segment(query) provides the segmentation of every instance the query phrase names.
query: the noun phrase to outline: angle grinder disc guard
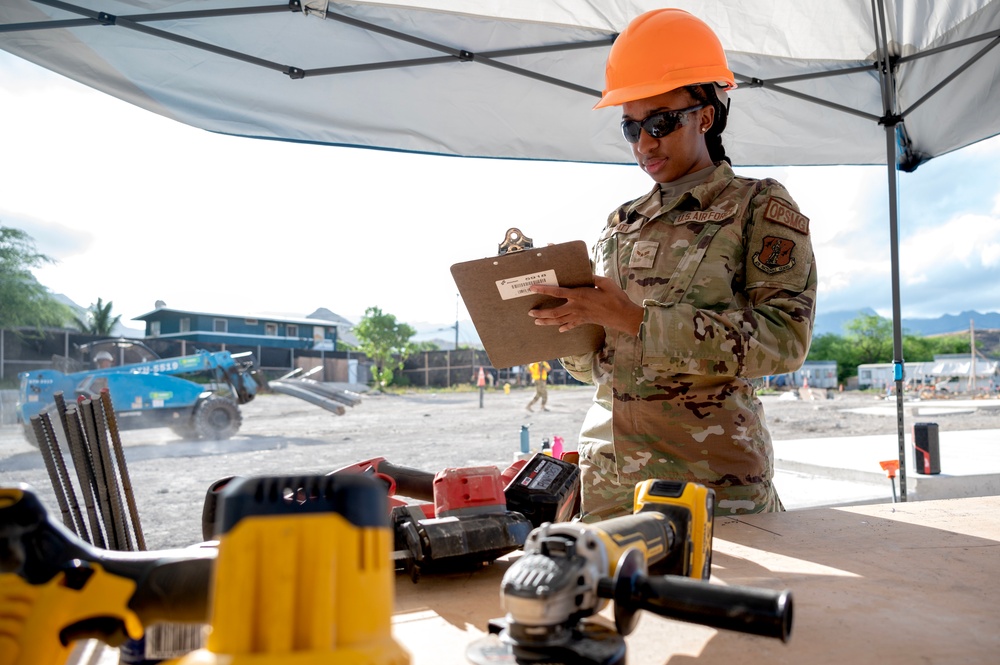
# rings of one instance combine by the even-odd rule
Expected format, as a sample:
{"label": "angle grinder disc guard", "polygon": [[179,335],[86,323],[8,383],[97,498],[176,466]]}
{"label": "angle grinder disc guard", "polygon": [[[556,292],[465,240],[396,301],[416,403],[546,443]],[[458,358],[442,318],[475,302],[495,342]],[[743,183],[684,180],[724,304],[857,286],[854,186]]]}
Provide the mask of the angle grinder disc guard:
{"label": "angle grinder disc guard", "polygon": [[625,665],[625,640],[615,629],[590,621],[583,621],[572,629],[572,639],[557,644],[528,646],[515,644],[504,628],[497,634],[490,634],[471,643],[466,649],[466,658],[474,665],[529,665],[533,664],[560,665]]}

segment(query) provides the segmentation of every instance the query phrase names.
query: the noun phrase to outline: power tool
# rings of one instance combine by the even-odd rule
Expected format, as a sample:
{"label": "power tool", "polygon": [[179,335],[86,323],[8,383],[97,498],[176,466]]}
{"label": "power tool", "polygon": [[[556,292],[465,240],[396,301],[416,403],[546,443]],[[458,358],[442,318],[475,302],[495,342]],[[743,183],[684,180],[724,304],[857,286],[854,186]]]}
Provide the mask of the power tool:
{"label": "power tool", "polygon": [[451,513],[478,512],[479,506],[497,503],[490,494],[498,481],[503,495],[502,504],[510,511],[516,511],[526,516],[536,528],[545,522],[567,521],[573,518],[579,494],[580,471],[577,464],[539,453],[526,460],[516,461],[498,474],[499,481],[489,480],[488,498],[472,497],[465,489],[474,489],[484,474],[493,474],[492,467],[449,468],[435,474],[420,470],[391,464],[382,457],[373,458],[339,468],[330,474],[356,473],[374,477],[385,484],[390,500],[390,508],[408,504],[400,496],[436,504],[433,513],[426,506],[425,513],[429,516],[440,516],[440,503],[444,502]]}
{"label": "power tool", "polygon": [[379,457],[348,468],[354,472],[371,463],[363,472],[372,474],[387,484],[391,500],[396,492],[416,498],[429,498],[433,503],[397,504],[390,510],[395,537],[394,559],[398,569],[408,572],[414,582],[424,573],[454,572],[480,567],[522,547],[532,529],[545,522],[570,518],[579,486],[579,467],[539,454],[528,460],[515,463],[503,472],[493,466],[450,468],[431,474],[389,464]]}
{"label": "power tool", "polygon": [[[518,461],[502,472],[494,466],[450,468],[434,473],[392,464],[380,456],[335,469],[329,476],[363,475],[381,483],[388,496],[390,522],[394,535],[393,560],[398,570],[407,572],[415,583],[423,574],[464,571],[480,567],[522,547],[531,530],[545,522],[571,520],[579,490],[579,468],[574,464],[539,454],[526,461]],[[215,537],[217,503],[233,476],[214,481],[206,493],[202,522],[204,536],[207,541]]]}
{"label": "power tool", "polygon": [[171,665],[283,665],[289,663],[335,663],[375,665],[408,665],[410,655],[390,636],[395,581],[390,556],[392,544],[385,493],[377,481],[361,476],[307,475],[236,479],[223,492],[216,528],[219,552],[212,592],[211,627],[206,648],[186,655]]}
{"label": "power tool", "polygon": [[507,509],[503,483],[499,469],[491,466],[446,469],[436,474],[433,480],[433,503],[403,505],[394,507],[391,512],[395,541],[393,556],[398,569],[408,572],[415,583],[424,573],[455,572],[475,569],[521,547],[534,525],[521,513]]}
{"label": "power tool", "polygon": [[[646,609],[667,617],[788,640],[791,627],[791,593],[709,584],[715,492],[699,484],[651,479],[635,487],[635,514],[589,524],[579,522],[546,524],[532,531],[524,545],[524,555],[514,562],[503,577],[500,595],[505,616],[489,623],[490,636],[470,644],[466,654],[471,663],[563,663],[577,665],[616,665],[625,661],[625,636],[634,629],[638,609]],[[591,619],[614,599],[615,630]],[[647,574],[648,567],[658,571],[656,575]]]}
{"label": "power tool", "polygon": [[66,662],[73,640],[95,638],[117,647],[127,638],[140,639],[146,627],[156,622],[205,623],[208,618],[210,581],[216,555],[215,548],[192,548],[180,550],[132,552],[108,551],[93,547],[51,518],[30,486],[19,484],[0,488],[0,604],[4,609],[4,621],[0,621],[0,665],[33,665]]}
{"label": "power tool", "polygon": [[0,487],[0,665],[47,665],[66,662],[73,640],[93,637],[117,647],[127,636],[138,640],[148,626],[157,621],[208,623],[211,628],[206,648],[167,662],[171,665],[251,664],[322,662],[364,663],[368,665],[407,665],[410,656],[391,637],[394,578],[390,555],[392,540],[384,491],[378,483],[365,477],[281,476],[236,479],[222,492],[217,526],[218,546],[155,552],[113,552],[96,549],[51,519],[29,486]]}

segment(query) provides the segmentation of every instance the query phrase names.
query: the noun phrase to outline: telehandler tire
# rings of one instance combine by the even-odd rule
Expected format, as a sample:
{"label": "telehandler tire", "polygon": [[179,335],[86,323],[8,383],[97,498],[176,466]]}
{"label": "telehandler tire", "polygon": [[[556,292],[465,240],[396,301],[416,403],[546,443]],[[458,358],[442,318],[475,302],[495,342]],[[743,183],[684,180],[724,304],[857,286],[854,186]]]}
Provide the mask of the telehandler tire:
{"label": "telehandler tire", "polygon": [[216,396],[211,396],[204,400],[198,407],[194,416],[194,426],[199,438],[209,440],[223,440],[234,436],[241,426],[242,416],[235,402],[227,398]]}

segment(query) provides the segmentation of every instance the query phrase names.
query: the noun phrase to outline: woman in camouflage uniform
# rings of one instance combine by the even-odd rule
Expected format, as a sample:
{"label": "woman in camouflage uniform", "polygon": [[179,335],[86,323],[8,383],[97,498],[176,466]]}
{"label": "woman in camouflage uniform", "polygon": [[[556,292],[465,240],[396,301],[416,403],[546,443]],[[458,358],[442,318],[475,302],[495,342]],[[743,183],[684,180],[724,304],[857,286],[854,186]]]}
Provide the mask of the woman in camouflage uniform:
{"label": "woman in camouflage uniform", "polygon": [[588,322],[604,326],[607,340],[596,353],[561,359],[574,377],[596,384],[595,400],[583,423],[579,444],[584,519],[595,520],[632,512],[634,484],[648,478],[696,481],[716,490],[716,515],[784,510],[773,485],[773,449],[752,379],[797,370],[807,355],[813,322],[817,280],[807,220],[779,182],[735,176],[721,141],[728,114],[727,91],[736,86],[719,40],[706,24],[681,9],[661,9],[638,16],[617,39],[608,58],[606,91],[597,107],[621,105],[623,133],[639,166],[657,183],[649,193],[614,210],[594,250],[595,289],[577,289],[537,286],[533,290],[568,300],[562,307],[531,311],[538,325],[558,325],[563,331]]}

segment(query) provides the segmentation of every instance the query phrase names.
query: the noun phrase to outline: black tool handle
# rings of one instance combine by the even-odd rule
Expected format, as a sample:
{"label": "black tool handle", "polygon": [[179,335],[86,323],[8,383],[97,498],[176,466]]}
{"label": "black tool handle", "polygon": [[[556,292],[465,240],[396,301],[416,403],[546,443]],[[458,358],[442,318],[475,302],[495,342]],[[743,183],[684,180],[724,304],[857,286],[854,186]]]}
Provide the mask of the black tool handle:
{"label": "black tool handle", "polygon": [[[136,552],[122,552],[96,548],[50,517],[31,486],[19,484],[11,488],[0,488],[0,573],[15,573],[31,585],[47,584],[60,573],[66,577],[62,587],[81,593],[83,601],[106,592],[98,583],[91,583],[93,568],[99,566],[112,576],[133,581],[136,587],[126,607],[119,608],[123,615],[127,608],[133,610],[145,626],[160,621],[208,623],[210,593],[217,548],[208,547]],[[90,626],[98,635],[105,631]]]}
{"label": "black tool handle", "polygon": [[215,547],[194,547],[181,550],[171,550],[132,552],[127,554],[108,553],[100,562],[110,573],[136,582],[136,589],[128,604],[129,609],[135,612],[144,626],[163,621],[205,623],[210,620],[210,595],[217,551]]}
{"label": "black tool handle", "polygon": [[633,575],[627,594],[619,585],[617,593],[612,590],[613,584],[602,583],[598,595],[615,599],[616,605],[624,603],[634,608],[647,610],[662,616],[712,627],[777,638],[787,643],[792,629],[793,606],[791,592],[740,586],[724,586],[690,578],[670,575],[658,576]]}
{"label": "black tool handle", "polygon": [[375,468],[376,473],[391,477],[396,482],[396,494],[418,500],[433,502],[434,498],[433,482],[436,474],[426,471],[394,465],[382,459]]}

